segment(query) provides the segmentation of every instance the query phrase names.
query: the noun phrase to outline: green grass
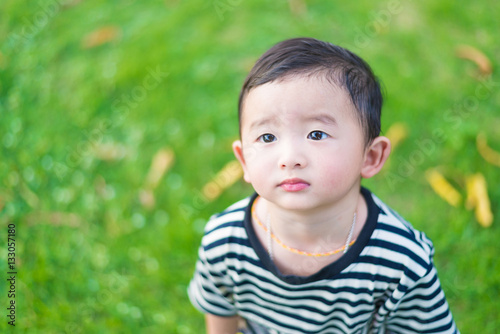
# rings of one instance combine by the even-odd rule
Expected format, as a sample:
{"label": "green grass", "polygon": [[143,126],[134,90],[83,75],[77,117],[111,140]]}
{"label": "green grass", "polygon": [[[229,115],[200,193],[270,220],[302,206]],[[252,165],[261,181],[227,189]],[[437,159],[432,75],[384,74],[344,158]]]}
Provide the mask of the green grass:
{"label": "green grass", "polygon": [[[456,4],[452,1],[348,2],[309,1],[304,14],[292,14],[287,1],[80,1],[68,6],[69,1],[45,1],[28,6],[12,0],[4,0],[0,6],[0,219],[2,223],[0,301],[3,312],[0,332],[9,327],[6,322],[7,223],[16,223],[17,280],[16,285],[16,330],[28,333],[203,333],[203,317],[190,305],[185,291],[193,270],[203,225],[209,216],[252,192],[249,186],[239,181],[213,202],[195,202],[203,186],[233,158],[230,144],[238,135],[236,106],[240,85],[255,60],[274,43],[293,36],[310,36],[347,46],[367,60],[384,83],[386,100],[383,112],[383,131],[396,122],[408,124],[409,135],[395,150],[385,171],[364,183],[432,239],[436,249],[435,262],[455,320],[463,333],[495,333],[500,326],[497,297],[500,293],[500,266],[497,260],[500,216],[499,203],[498,168],[484,161],[474,145],[477,132],[485,131],[492,147],[500,152],[499,77],[496,69],[500,64],[497,16],[500,6],[495,0]],[[495,220],[492,227],[484,230],[464,206],[452,207],[434,193],[423,176],[426,169],[436,166],[465,197],[465,176],[479,171],[486,177]],[[162,148],[171,148],[176,160],[155,190],[156,206],[147,210],[138,199],[154,155]],[[484,82],[477,78],[474,63],[456,57],[455,48],[462,43],[482,50],[494,66],[491,90],[470,104]],[[82,42],[89,33],[105,26],[117,26],[120,32],[116,40],[91,48],[82,48]],[[96,150],[112,146],[119,156],[109,161],[99,158]],[[155,87],[145,85],[153,70],[160,74]],[[389,177],[398,176],[396,184]]]}

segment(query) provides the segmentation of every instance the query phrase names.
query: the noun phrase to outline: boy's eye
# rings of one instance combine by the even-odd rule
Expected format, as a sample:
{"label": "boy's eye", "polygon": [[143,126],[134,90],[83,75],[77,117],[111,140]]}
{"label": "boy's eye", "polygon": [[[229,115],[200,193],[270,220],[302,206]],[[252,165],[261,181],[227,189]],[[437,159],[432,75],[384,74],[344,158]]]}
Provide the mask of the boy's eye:
{"label": "boy's eye", "polygon": [[276,137],[272,134],[264,134],[259,137],[259,141],[261,141],[265,143],[270,143],[276,140]]}
{"label": "boy's eye", "polygon": [[312,131],[308,136],[307,138],[309,139],[316,140],[320,140],[328,138],[328,134],[322,131]]}

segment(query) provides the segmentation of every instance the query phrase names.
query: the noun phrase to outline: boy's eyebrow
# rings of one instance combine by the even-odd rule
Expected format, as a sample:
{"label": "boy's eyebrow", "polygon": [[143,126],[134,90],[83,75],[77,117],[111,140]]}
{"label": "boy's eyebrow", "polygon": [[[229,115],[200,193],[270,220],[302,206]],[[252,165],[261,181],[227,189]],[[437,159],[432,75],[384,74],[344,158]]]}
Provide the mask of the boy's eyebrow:
{"label": "boy's eyebrow", "polygon": [[[317,121],[326,124],[333,125],[337,126],[337,122],[334,117],[330,115],[325,113],[326,114],[321,114],[313,115],[304,119],[306,122],[311,121]],[[252,129],[269,124],[270,123],[275,125],[275,124],[279,123],[278,119],[273,116],[269,116],[271,117],[266,117],[255,121],[250,125],[250,129]]]}
{"label": "boy's eyebrow", "polygon": [[274,124],[278,123],[276,117],[270,116],[271,117],[266,117],[255,121],[250,125],[250,129],[251,129],[265,125],[269,123]]}
{"label": "boy's eyebrow", "polygon": [[337,125],[337,123],[336,119],[332,116],[328,114],[319,114],[307,118],[306,120],[309,121],[318,121],[327,124],[333,125]]}

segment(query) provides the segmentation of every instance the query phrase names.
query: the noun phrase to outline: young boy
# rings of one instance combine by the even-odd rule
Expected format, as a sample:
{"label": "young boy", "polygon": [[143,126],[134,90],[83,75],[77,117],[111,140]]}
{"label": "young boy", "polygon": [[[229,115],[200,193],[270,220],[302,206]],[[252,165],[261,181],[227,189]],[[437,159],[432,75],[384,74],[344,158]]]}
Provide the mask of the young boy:
{"label": "young boy", "polygon": [[[256,194],[231,206],[222,213],[211,218],[206,227],[194,276],[188,290],[192,303],[206,315],[207,332],[215,334],[235,333],[239,330],[245,333],[458,333],[440,285],[432,258],[434,251],[430,241],[368,190],[360,186],[361,179],[372,177],[380,171],[390,152],[390,140],[379,135],[382,98],[379,84],[368,65],[354,54],[340,47],[310,38],[298,38],[284,41],[274,46],[259,59],[246,79],[239,98],[240,140],[233,143],[233,150],[244,171],[244,179],[254,187]],[[240,328],[243,319],[246,329]]]}

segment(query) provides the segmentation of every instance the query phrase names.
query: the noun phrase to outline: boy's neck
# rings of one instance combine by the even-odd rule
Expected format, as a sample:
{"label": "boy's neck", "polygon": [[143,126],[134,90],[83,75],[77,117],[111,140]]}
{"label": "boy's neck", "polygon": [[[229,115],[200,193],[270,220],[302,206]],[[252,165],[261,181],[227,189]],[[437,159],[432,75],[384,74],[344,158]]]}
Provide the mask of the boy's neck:
{"label": "boy's neck", "polygon": [[282,209],[274,204],[262,199],[260,207],[257,207],[257,212],[261,220],[265,218],[269,217],[273,233],[285,243],[289,246],[299,248],[303,247],[308,248],[324,248],[323,251],[329,251],[332,247],[341,246],[345,243],[346,238],[353,223],[353,217],[356,212],[356,221],[353,235],[353,239],[358,235],[362,228],[367,216],[367,205],[362,194],[357,190],[353,190],[339,202],[336,205],[307,211],[296,211]]}

